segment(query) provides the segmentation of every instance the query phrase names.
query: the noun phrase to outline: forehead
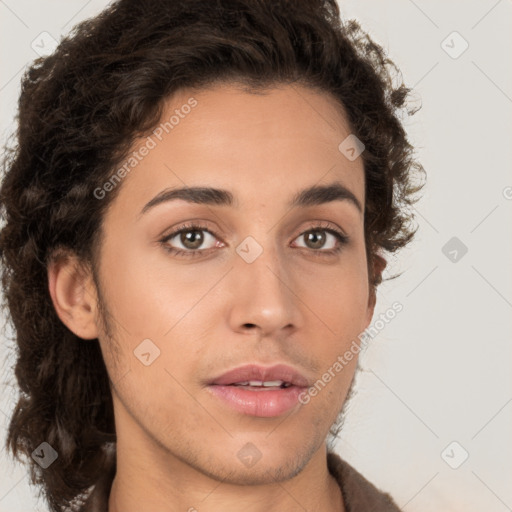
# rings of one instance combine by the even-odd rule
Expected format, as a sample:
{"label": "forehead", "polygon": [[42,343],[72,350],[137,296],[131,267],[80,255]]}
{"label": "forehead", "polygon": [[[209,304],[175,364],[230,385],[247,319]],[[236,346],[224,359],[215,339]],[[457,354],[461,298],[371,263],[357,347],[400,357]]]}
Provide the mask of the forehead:
{"label": "forehead", "polygon": [[350,128],[342,108],[330,95],[297,85],[280,86],[256,93],[247,92],[236,86],[223,84],[207,89],[182,89],[165,102],[160,121],[150,132],[135,143],[130,154],[132,166],[125,166],[127,170],[118,199],[121,203],[140,206],[137,212],[158,193],[167,188],[206,186],[233,191],[235,203],[270,204],[289,201],[300,190],[316,184],[342,183],[364,204],[364,172],[361,158],[349,161],[338,147],[350,134]]}
{"label": "forehead", "polygon": [[[179,124],[172,128],[175,142],[188,141],[196,146],[199,142],[204,149],[220,148],[225,152],[226,148],[250,147],[252,154],[266,154],[266,148],[282,148],[293,147],[294,153],[306,152],[320,143],[328,153],[337,154],[340,137],[344,138],[350,134],[350,129],[343,107],[328,93],[297,85],[282,85],[259,91],[249,92],[235,85],[221,84],[207,89],[191,90],[181,90],[167,100],[160,124],[165,132],[165,123],[175,110],[181,110],[193,97],[197,104],[189,113],[181,117]],[[266,146],[258,146],[261,141]]]}

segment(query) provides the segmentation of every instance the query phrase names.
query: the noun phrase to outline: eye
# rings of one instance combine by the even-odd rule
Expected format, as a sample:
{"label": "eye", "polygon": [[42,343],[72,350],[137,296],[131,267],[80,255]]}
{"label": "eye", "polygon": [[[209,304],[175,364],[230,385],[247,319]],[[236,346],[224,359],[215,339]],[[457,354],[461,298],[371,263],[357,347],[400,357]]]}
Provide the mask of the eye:
{"label": "eye", "polygon": [[[176,230],[163,238],[160,242],[166,251],[176,256],[191,257],[199,256],[208,252],[215,247],[222,247],[224,242],[219,242],[217,237],[214,232],[210,231],[207,227],[192,223],[181,226]],[[349,241],[349,237],[337,229],[332,228],[330,222],[327,225],[321,224],[316,225],[304,232],[294,240],[306,239],[305,245],[298,245],[299,248],[309,249],[314,254],[326,256],[338,254]],[[327,243],[328,247],[324,248]]]}
{"label": "eye", "polygon": [[[217,245],[217,239],[215,234],[206,227],[194,224],[189,224],[180,227],[179,229],[166,236],[161,242],[167,251],[179,256],[183,255],[189,257],[194,256],[207,251]],[[202,247],[207,242],[208,247]],[[178,245],[178,248],[173,246]]]}
{"label": "eye", "polygon": [[305,245],[299,245],[299,247],[303,247],[307,249],[311,249],[315,252],[323,254],[334,254],[339,252],[348,241],[348,237],[343,232],[320,225],[312,228],[300,235],[296,240],[305,240]]}

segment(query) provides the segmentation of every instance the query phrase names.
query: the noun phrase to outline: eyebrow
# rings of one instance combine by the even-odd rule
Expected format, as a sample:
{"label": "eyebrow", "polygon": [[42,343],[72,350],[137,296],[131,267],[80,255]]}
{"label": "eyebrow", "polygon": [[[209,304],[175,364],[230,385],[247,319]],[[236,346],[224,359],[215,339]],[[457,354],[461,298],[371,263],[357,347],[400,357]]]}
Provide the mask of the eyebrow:
{"label": "eyebrow", "polygon": [[[181,200],[198,204],[237,207],[239,203],[231,192],[227,190],[209,187],[194,186],[174,189],[165,189],[148,202],[142,209],[139,216],[143,215],[156,206],[165,202],[176,200]],[[319,205],[335,201],[347,201],[353,204],[362,214],[363,208],[360,202],[352,192],[338,181],[328,185],[315,185],[298,192],[291,200],[288,205],[290,208],[305,207]]]}

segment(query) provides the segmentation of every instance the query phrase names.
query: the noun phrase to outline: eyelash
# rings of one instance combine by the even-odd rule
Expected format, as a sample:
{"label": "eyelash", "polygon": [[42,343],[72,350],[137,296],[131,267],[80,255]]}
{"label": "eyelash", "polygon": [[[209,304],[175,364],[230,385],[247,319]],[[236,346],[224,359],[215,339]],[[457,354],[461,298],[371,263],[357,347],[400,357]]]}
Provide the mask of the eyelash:
{"label": "eyelash", "polygon": [[[190,223],[181,226],[171,233],[167,235],[159,241],[167,252],[178,257],[182,256],[190,258],[196,257],[210,250],[208,249],[184,250],[171,247],[166,243],[183,232],[199,231],[203,231],[207,232],[217,239],[217,235],[207,227],[198,224]],[[320,223],[304,231],[298,236],[302,236],[307,233],[314,232],[326,232],[332,234],[337,239],[339,243],[336,248],[328,250],[317,250],[311,249],[312,253],[318,256],[328,256],[338,254],[349,241],[349,237],[340,231],[329,227]],[[308,249],[306,248],[300,247],[300,249]]]}

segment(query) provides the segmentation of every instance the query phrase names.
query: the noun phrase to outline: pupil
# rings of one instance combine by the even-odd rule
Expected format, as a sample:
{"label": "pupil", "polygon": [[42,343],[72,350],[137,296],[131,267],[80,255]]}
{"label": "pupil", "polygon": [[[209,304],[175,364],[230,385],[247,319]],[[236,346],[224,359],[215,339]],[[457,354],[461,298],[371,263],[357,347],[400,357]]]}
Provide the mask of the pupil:
{"label": "pupil", "polygon": [[313,248],[318,248],[323,246],[325,242],[325,233],[318,231],[310,231],[308,235],[308,242],[313,242]]}
{"label": "pupil", "polygon": [[181,240],[184,245],[189,248],[194,249],[200,247],[203,241],[203,235],[201,231],[195,230],[182,233]]}

